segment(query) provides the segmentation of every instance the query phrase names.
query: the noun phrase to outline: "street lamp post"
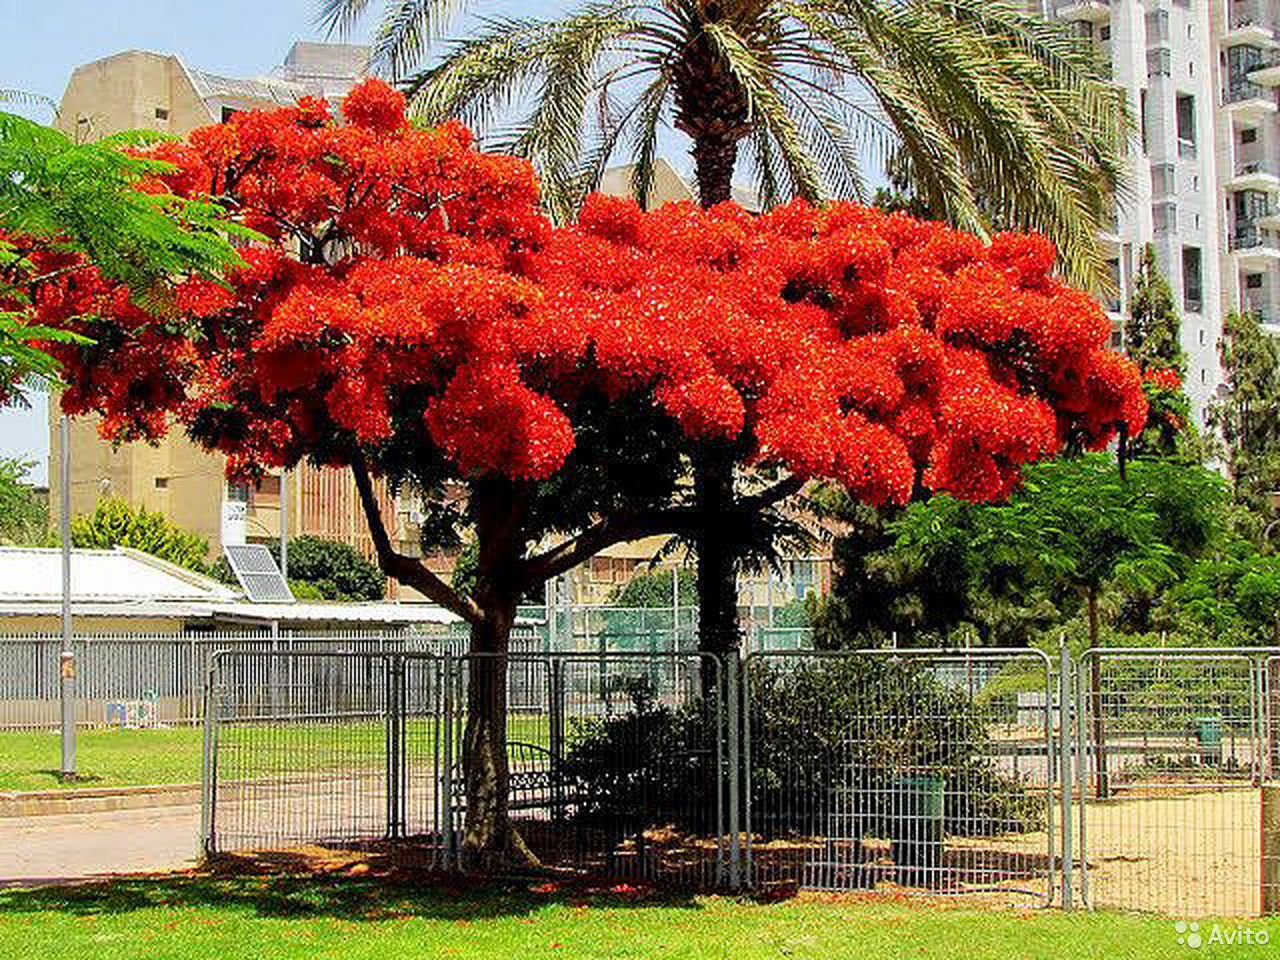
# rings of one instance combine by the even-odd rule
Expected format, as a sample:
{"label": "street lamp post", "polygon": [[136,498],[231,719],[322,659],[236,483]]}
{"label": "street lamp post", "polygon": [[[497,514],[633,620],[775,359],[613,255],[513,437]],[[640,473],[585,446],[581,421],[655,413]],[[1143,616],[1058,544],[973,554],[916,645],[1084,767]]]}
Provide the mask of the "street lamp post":
{"label": "street lamp post", "polygon": [[70,420],[63,414],[60,423],[60,525],[62,582],[62,645],[59,662],[61,721],[61,778],[71,781],[77,777],[76,710],[75,694],[76,662],[72,642],[73,627],[71,601],[71,559],[72,555],[70,513],[71,456],[70,451]]}

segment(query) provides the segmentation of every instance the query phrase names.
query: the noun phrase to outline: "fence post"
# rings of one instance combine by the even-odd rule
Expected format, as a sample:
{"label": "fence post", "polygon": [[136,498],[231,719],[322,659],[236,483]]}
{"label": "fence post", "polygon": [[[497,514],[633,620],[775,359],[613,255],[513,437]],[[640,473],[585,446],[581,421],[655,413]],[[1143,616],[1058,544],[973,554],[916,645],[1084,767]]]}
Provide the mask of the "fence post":
{"label": "fence post", "polygon": [[1073,878],[1074,864],[1072,817],[1073,801],[1071,679],[1073,666],[1069,649],[1065,641],[1060,639],[1059,688],[1058,694],[1059,706],[1060,785],[1061,853],[1062,870],[1061,875],[1062,906],[1066,911],[1074,908]]}
{"label": "fence post", "polygon": [[216,748],[217,744],[216,727],[218,712],[215,696],[215,681],[218,665],[216,656],[209,666],[203,700],[204,721],[202,743],[201,837],[201,847],[204,855],[209,856],[216,853],[215,820],[217,779]]}
{"label": "fence post", "polygon": [[443,713],[443,769],[441,790],[443,809],[443,827],[444,861],[446,870],[454,865],[456,854],[456,841],[454,829],[453,790],[453,760],[454,744],[453,727],[454,705],[454,660],[451,650],[446,646],[442,663],[444,686]]}
{"label": "fence post", "polygon": [[728,654],[722,665],[727,672],[728,707],[727,711],[728,727],[729,800],[730,864],[729,886],[733,891],[741,888],[740,775],[741,769],[739,754],[740,740],[739,717],[739,690],[738,685],[740,661],[739,652],[735,649]]}
{"label": "fence post", "polygon": [[1091,654],[1086,652],[1075,676],[1075,723],[1076,745],[1076,786],[1079,797],[1079,855],[1081,867],[1080,883],[1082,905],[1087,909],[1092,909],[1088,855],[1087,816],[1088,792],[1087,772],[1086,687],[1084,680],[1084,662]]}
{"label": "fence post", "polygon": [[[549,746],[553,764],[557,767],[563,763],[565,752],[565,737],[564,722],[565,716],[563,662],[558,658],[550,660],[549,681]],[[560,769],[552,769],[553,797],[553,818],[562,822],[565,818],[565,802],[563,778]]]}
{"label": "fence post", "polygon": [[397,653],[384,659],[386,675],[386,706],[387,720],[386,735],[387,821],[387,837],[394,839],[404,835],[404,759],[405,667],[403,657]]}

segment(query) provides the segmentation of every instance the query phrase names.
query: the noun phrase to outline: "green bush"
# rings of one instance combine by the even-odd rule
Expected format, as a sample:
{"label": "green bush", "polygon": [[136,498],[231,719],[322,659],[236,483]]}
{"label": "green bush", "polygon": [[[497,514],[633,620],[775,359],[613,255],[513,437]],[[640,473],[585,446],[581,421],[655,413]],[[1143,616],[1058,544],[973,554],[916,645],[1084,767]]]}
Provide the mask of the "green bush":
{"label": "green bush", "polygon": [[[842,836],[885,835],[888,815],[903,808],[894,786],[902,777],[936,777],[945,780],[944,829],[952,835],[981,836],[1039,828],[1043,806],[1021,783],[998,770],[990,757],[989,716],[986,709],[912,662],[870,657],[786,661],[786,667],[755,665],[747,682],[749,699],[752,829],[765,838],[832,835],[833,830],[848,830]],[[579,816],[595,824],[613,823],[626,833],[661,824],[699,833],[713,829],[719,781],[712,714],[697,700],[677,709],[658,702],[647,679],[633,677],[625,688],[630,707],[616,714],[576,722],[570,729],[565,769],[581,793]]]}
{"label": "green bush", "polygon": [[125,501],[113,498],[100,501],[91,517],[73,517],[71,524],[71,539],[74,547],[88,549],[109,549],[119,546],[135,549],[199,573],[207,573],[211,570],[208,562],[209,546],[206,540],[175,525],[160,513],[133,507]]}
{"label": "green bush", "polygon": [[[296,580],[312,585],[323,599],[342,601],[376,601],[384,598],[386,581],[380,570],[353,547],[342,542],[308,535],[290,539],[288,573],[291,581]],[[279,543],[274,543],[269,546],[273,555],[279,563]]]}

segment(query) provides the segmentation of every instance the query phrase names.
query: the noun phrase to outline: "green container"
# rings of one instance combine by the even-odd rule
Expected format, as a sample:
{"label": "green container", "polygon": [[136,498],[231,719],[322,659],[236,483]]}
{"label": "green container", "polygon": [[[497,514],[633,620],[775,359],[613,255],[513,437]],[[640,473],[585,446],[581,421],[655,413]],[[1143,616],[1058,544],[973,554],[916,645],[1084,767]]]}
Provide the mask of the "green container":
{"label": "green container", "polygon": [[946,781],[939,777],[916,776],[895,778],[891,783],[890,809],[888,818],[894,861],[898,868],[898,881],[911,886],[940,886],[942,864]]}
{"label": "green container", "polygon": [[1221,763],[1223,743],[1223,725],[1221,717],[1215,716],[1196,717],[1197,738],[1200,750],[1201,763]]}

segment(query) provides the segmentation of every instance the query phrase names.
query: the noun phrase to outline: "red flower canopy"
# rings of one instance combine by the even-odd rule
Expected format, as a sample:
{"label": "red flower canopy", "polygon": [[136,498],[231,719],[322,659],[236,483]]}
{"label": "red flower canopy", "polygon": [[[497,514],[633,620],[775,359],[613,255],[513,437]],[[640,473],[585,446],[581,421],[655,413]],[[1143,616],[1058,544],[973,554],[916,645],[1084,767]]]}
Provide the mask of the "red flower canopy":
{"label": "red flower canopy", "polygon": [[1053,278],[1054,248],[1039,236],[1005,234],[988,244],[939,224],[845,203],[817,209],[800,201],[757,217],[730,203],[708,210],[676,203],[645,213],[630,201],[593,196],[575,226],[556,228],[539,213],[537,179],[523,160],[478,153],[464,127],[417,130],[406,121],[403,97],[371,80],[345,100],[345,124],[334,123],[322,101],[267,113],[245,113],[157,151],[176,168],[149,189],[217,198],[273,243],[244,250],[245,265],[224,287],[199,279],[181,285],[173,317],[148,317],[88,271],[72,272],[36,299],[38,319],[85,332],[97,341],[91,348],[55,348],[68,367],[67,412],[101,411],[110,438],[155,437],[174,416],[199,440],[230,455],[232,472],[245,475],[307,457],[342,464],[345,450],[395,444],[447,458],[460,477],[490,472],[531,481],[555,476],[575,448],[574,406],[586,395],[645,397],[672,418],[689,444],[735,441],[754,462],[839,481],[868,503],[906,502],[918,484],[973,500],[1001,499],[1017,484],[1020,465],[1055,454],[1068,439],[1101,448],[1123,427],[1136,435],[1147,413],[1137,368],[1107,348],[1111,324],[1095,300]]}

